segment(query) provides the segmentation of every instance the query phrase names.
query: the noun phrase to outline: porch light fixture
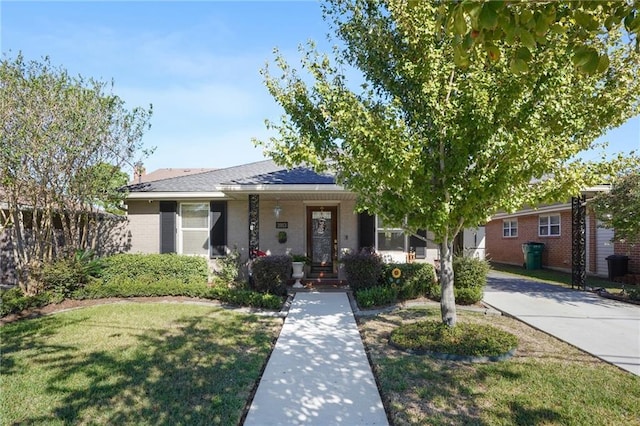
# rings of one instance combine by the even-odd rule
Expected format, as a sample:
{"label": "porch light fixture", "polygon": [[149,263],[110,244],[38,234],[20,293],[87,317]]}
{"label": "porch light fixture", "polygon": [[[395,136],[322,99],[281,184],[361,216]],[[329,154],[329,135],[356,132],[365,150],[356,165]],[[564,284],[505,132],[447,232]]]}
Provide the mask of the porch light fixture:
{"label": "porch light fixture", "polygon": [[273,212],[276,219],[279,218],[280,215],[282,211],[282,209],[279,203],[279,199],[277,199],[277,202],[275,207],[274,208]]}

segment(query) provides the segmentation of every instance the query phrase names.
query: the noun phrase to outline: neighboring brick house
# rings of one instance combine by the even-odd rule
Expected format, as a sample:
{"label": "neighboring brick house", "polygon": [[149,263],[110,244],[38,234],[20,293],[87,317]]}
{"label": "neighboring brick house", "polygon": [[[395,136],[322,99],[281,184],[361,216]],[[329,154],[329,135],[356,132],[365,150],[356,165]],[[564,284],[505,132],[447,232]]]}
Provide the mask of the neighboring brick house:
{"label": "neighboring brick house", "polygon": [[[524,258],[522,244],[528,242],[544,243],[544,249],[542,253],[542,267],[571,273],[572,261],[572,220],[570,203],[560,203],[552,205],[541,206],[537,208],[523,209],[512,214],[495,214],[485,228],[487,258],[493,262],[515,265],[524,265]],[[613,230],[602,227],[593,214],[588,209],[587,214],[586,238],[587,274],[608,277],[608,266],[606,258],[613,254],[629,255],[629,273],[640,273],[640,245],[625,245],[612,242]],[[598,187],[584,192],[592,195],[594,191],[605,189]]]}
{"label": "neighboring brick house", "polygon": [[[405,261],[410,251],[415,253],[416,261],[433,262],[438,258],[438,247],[417,235],[407,235],[400,227],[386,226],[374,216],[355,212],[357,195],[337,184],[332,174],[319,174],[306,167],[299,167],[288,170],[269,160],[249,164],[130,185],[127,199],[129,226],[131,234],[131,252],[156,253],[172,252],[205,256],[214,261],[236,247],[245,260],[254,249],[275,254],[295,253],[305,254],[312,259],[311,276],[334,278],[342,278],[338,260],[342,252],[368,247],[395,261]],[[482,229],[466,231],[460,240],[467,252],[480,257],[484,257],[484,237]],[[286,243],[278,241],[281,230],[287,233]],[[423,236],[429,236],[424,232],[418,232]]]}

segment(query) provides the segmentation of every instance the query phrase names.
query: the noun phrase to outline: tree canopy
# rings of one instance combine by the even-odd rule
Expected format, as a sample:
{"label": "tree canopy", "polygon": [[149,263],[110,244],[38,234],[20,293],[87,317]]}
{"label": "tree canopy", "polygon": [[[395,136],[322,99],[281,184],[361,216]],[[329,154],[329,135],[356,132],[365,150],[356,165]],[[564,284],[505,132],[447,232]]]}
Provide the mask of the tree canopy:
{"label": "tree canopy", "polygon": [[567,41],[566,47],[570,50],[572,63],[582,72],[592,74],[605,72],[609,65],[609,52],[605,40],[612,31],[623,31],[627,39],[626,48],[630,52],[639,50],[640,15],[637,0],[627,1],[544,1],[516,1],[459,1],[441,2],[438,13],[445,29],[453,38],[455,53],[454,59],[459,66],[465,66],[477,55],[485,55],[490,61],[497,61],[503,52],[507,55],[511,70],[515,72],[526,72],[532,55],[540,45],[544,45],[557,34],[563,34]]}
{"label": "tree canopy", "polygon": [[0,138],[0,187],[8,208],[3,210],[0,226],[13,232],[15,255],[19,268],[32,261],[46,261],[69,250],[92,247],[97,243],[98,216],[115,211],[121,204],[123,194],[116,190],[126,182],[126,177],[121,168],[131,164],[135,156],[144,154],[141,138],[149,125],[151,109],[136,108],[127,111],[123,100],[108,91],[110,84],[92,79],[70,76],[66,70],[53,66],[47,57],[40,61],[26,61],[20,54],[13,59],[5,55],[0,64],[0,116],[2,123]]}
{"label": "tree canopy", "polygon": [[[312,42],[303,49],[302,75],[276,51],[276,74],[269,64],[263,71],[268,89],[285,112],[280,123],[268,122],[267,126],[278,131],[278,136],[262,142],[266,152],[281,164],[307,163],[319,170],[334,168],[341,183],[359,195],[359,207],[384,217],[385,223],[403,224],[409,232],[428,227],[440,245],[443,322],[453,326],[456,322],[451,261],[451,243],[462,228],[479,226],[498,210],[513,211],[523,206],[565,199],[613,172],[623,158],[607,163],[583,162],[577,154],[594,146],[594,139],[639,113],[639,54],[629,50],[619,29],[613,29],[597,42],[607,47],[609,64],[605,72],[593,74],[580,73],[572,60],[571,38],[565,32],[549,33],[544,43],[529,44],[522,40],[492,40],[499,50],[509,53],[492,59],[480,57],[461,65],[457,59],[459,35],[448,30],[440,12],[448,2],[411,2],[391,0],[385,2],[331,0],[325,3],[324,15],[343,47],[335,49],[336,60],[316,51]],[[510,56],[526,47],[531,53],[526,72],[513,72]],[[350,66],[360,70],[366,81],[358,90],[350,88],[343,70]]]}
{"label": "tree canopy", "polygon": [[603,226],[614,229],[614,241],[625,241],[631,243],[640,243],[640,169],[636,169],[616,178],[612,183],[610,192],[600,194],[595,197],[591,203],[599,220],[603,221]]}

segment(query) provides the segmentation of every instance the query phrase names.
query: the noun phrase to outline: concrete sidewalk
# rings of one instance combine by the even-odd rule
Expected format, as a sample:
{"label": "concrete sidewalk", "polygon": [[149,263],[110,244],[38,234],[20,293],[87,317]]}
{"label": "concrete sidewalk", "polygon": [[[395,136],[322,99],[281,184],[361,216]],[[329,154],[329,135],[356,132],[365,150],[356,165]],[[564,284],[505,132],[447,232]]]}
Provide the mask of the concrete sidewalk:
{"label": "concrete sidewalk", "polygon": [[573,345],[591,354],[630,372],[640,376],[640,306],[625,303],[603,298],[593,293],[569,289],[533,280],[491,271],[483,300],[489,305],[526,323]]}
{"label": "concrete sidewalk", "polygon": [[298,292],[293,301],[277,342],[265,369],[245,421],[244,426],[269,425],[387,425],[388,421],[383,406],[346,293],[308,293]]}

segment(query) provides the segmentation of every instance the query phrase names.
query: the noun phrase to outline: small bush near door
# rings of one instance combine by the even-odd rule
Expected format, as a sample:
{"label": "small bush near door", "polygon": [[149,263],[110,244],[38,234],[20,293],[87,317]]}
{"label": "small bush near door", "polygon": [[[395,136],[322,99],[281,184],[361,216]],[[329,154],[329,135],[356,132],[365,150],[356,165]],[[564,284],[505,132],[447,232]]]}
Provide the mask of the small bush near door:
{"label": "small bush near door", "polygon": [[253,290],[264,293],[268,293],[276,295],[282,295],[286,294],[286,283],[291,274],[292,268],[292,258],[287,255],[275,255],[255,258],[252,262],[251,269],[251,286]]}
{"label": "small bush near door", "polygon": [[378,254],[365,250],[359,252],[347,253],[342,257],[341,262],[343,265],[347,281],[351,289],[355,292],[377,286],[380,280],[383,268],[382,258]]}

